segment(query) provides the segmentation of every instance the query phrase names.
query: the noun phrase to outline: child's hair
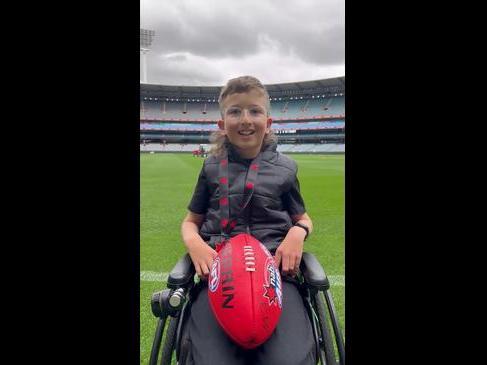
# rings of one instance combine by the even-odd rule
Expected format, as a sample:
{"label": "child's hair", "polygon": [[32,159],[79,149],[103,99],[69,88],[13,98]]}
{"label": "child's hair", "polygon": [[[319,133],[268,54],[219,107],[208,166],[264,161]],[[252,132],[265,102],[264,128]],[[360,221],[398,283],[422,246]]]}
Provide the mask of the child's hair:
{"label": "child's hair", "polygon": [[[243,76],[231,79],[230,79],[222,89],[219,96],[218,100],[221,116],[224,117],[223,102],[229,96],[236,93],[244,93],[249,92],[252,90],[258,90],[262,93],[266,100],[266,113],[268,118],[270,114],[270,98],[268,93],[264,86],[257,78],[250,76]],[[228,139],[221,129],[211,133],[210,140],[212,147],[209,153],[217,156],[220,155]],[[265,136],[263,142],[263,146],[267,145],[273,142],[277,142],[277,137],[272,130],[267,134]]]}

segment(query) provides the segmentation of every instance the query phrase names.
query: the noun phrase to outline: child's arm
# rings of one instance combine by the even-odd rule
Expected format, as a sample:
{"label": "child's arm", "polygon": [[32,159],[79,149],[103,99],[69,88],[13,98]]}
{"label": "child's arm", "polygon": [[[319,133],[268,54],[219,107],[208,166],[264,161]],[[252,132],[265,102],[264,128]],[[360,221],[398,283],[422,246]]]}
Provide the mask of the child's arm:
{"label": "child's arm", "polygon": [[[289,230],[286,236],[277,249],[275,255],[276,263],[278,267],[282,262],[282,273],[288,275],[295,275],[299,267],[302,255],[304,242],[306,236],[306,232],[302,227],[293,226]],[[311,233],[313,228],[312,221],[306,213],[300,215],[292,216],[293,223],[301,223],[309,228],[309,233]]]}
{"label": "child's arm", "polygon": [[210,272],[213,260],[217,255],[217,252],[210,247],[201,237],[199,234],[199,229],[204,219],[204,215],[196,214],[192,212],[188,212],[182,223],[181,228],[182,238],[193,263],[195,267],[196,272],[200,278],[206,278]]}

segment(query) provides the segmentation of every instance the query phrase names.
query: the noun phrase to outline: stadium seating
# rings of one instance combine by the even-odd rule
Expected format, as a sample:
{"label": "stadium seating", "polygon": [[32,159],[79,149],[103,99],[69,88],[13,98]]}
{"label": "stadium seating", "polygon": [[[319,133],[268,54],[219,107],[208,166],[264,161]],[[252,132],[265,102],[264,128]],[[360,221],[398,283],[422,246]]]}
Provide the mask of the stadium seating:
{"label": "stadium seating", "polygon": [[199,149],[199,144],[186,144],[170,143],[166,144],[158,143],[150,143],[143,145],[142,143],[140,146],[140,152],[148,152],[152,151],[157,152],[191,152],[195,150]]}
{"label": "stadium seating", "polygon": [[[140,107],[140,116],[141,120],[190,121],[215,121],[219,119],[220,115],[218,103],[208,102],[191,102],[143,100]],[[345,115],[344,97],[334,97],[326,99],[309,99],[282,101],[271,101],[271,116],[277,120],[288,120],[319,117],[325,117],[335,115]]]}
{"label": "stadium seating", "polygon": [[[199,123],[169,123],[162,122],[158,123],[140,123],[140,130],[158,130],[177,131],[214,131],[218,129],[216,123],[207,124]],[[337,121],[320,121],[300,122],[278,123],[280,122],[273,123],[272,128],[275,130],[286,130],[290,129],[295,130],[330,129],[340,129],[345,127],[345,123],[342,119]]]}
{"label": "stadium seating", "polygon": [[277,150],[283,153],[345,153],[345,144],[335,144],[329,143],[327,144],[279,144]]}
{"label": "stadium seating", "polygon": [[[185,103],[181,102],[161,101],[141,101],[140,118],[150,120],[217,120],[220,116],[218,105],[217,103],[199,102],[191,102]],[[202,112],[206,110],[206,114]]]}
{"label": "stadium seating", "polygon": [[[345,100],[343,86],[344,79],[338,78],[334,80],[322,80],[291,85],[281,85],[277,88],[270,86],[271,104],[270,116],[274,119],[272,127],[282,144],[278,148],[292,152],[329,152],[344,151],[344,146],[333,148],[333,144],[344,143],[345,133]],[[192,151],[198,145],[182,147],[176,143],[196,144],[201,143],[209,143],[210,134],[218,129],[216,122],[221,118],[217,96],[220,88],[201,88],[197,89],[181,86],[176,90],[172,87],[145,85],[145,92],[141,93],[140,108],[140,139],[154,144],[151,150],[164,151]],[[169,144],[165,147],[157,143],[164,140]],[[312,143],[305,147],[298,145]],[[150,147],[144,146],[143,150]]]}
{"label": "stadium seating", "polygon": [[[278,144],[277,150],[283,153],[345,153],[345,144],[334,144],[330,143],[328,144]],[[141,144],[140,149],[141,152],[185,152],[190,153],[199,148],[199,144],[183,144],[169,143],[165,145],[158,143],[149,143],[145,145]]]}

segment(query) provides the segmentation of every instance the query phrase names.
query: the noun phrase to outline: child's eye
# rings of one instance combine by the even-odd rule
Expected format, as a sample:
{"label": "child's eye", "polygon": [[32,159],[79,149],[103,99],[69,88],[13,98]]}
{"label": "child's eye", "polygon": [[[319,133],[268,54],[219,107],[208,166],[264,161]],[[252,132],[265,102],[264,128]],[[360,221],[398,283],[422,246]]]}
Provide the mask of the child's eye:
{"label": "child's eye", "polygon": [[260,109],[251,109],[251,114],[255,115],[259,115],[260,114],[264,112]]}
{"label": "child's eye", "polygon": [[234,108],[229,109],[227,112],[229,115],[236,115],[240,114],[240,109]]}

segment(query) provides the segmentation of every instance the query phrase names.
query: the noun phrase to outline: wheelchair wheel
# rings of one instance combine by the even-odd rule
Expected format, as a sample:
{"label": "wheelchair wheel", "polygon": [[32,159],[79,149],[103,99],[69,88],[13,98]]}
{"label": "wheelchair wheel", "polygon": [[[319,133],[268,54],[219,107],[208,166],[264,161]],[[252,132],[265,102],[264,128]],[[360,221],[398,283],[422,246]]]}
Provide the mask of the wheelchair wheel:
{"label": "wheelchair wheel", "polygon": [[335,349],[334,347],[333,338],[331,334],[329,325],[327,321],[326,314],[326,308],[323,297],[319,291],[314,296],[317,314],[319,319],[319,330],[321,339],[320,340],[320,348],[323,352],[327,365],[336,365]]}
{"label": "wheelchair wheel", "polygon": [[170,318],[162,351],[160,365],[171,365],[171,361],[173,352],[175,347],[179,317],[170,317]]}

